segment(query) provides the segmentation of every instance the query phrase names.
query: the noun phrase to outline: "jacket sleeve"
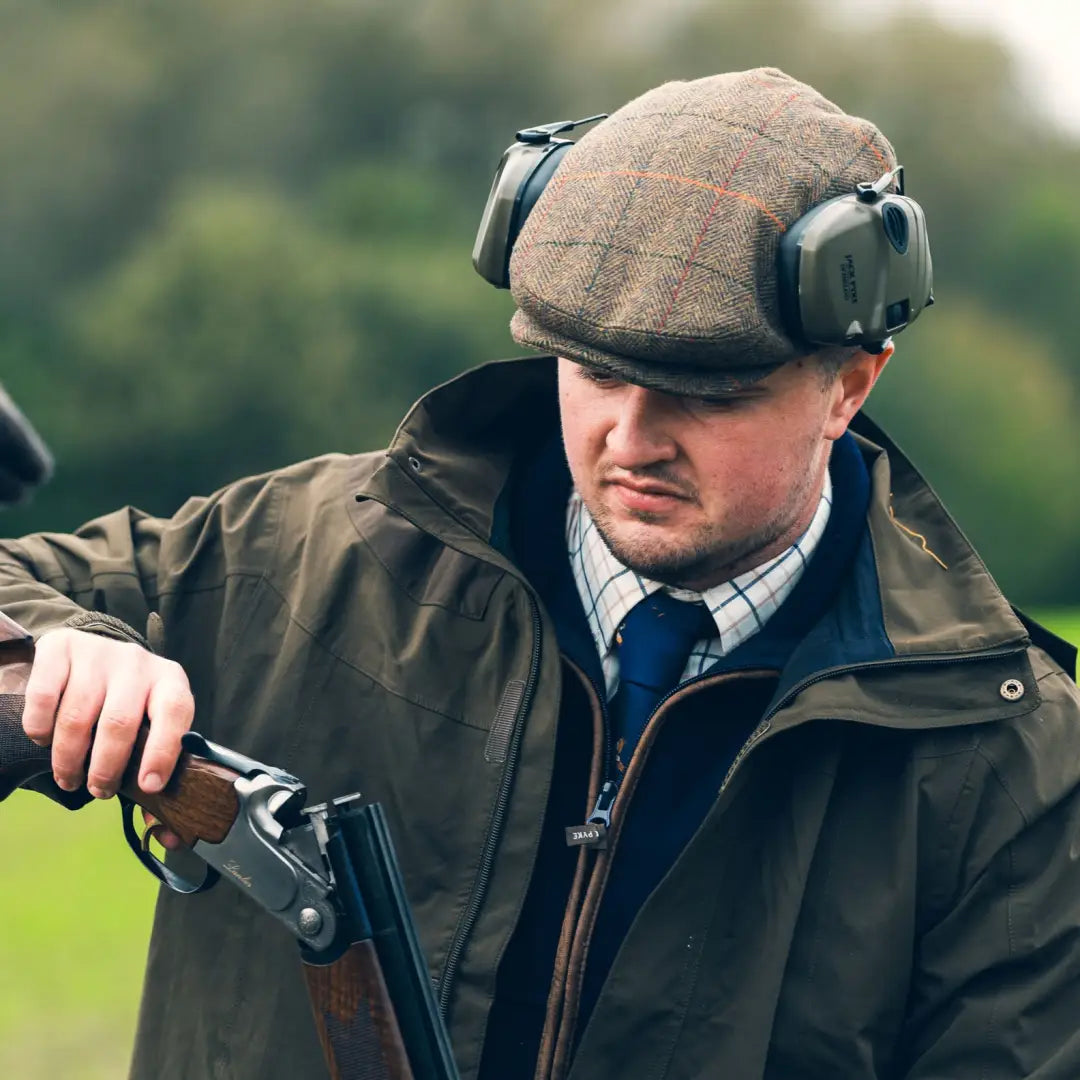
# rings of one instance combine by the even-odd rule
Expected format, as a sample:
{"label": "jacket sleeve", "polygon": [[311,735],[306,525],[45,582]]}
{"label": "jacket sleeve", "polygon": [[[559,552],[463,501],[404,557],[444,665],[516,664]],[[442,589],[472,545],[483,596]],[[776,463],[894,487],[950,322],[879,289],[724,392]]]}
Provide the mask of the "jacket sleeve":
{"label": "jacket sleeve", "polygon": [[1075,683],[1041,656],[1041,706],[1029,716],[981,738],[964,785],[942,830],[941,844],[955,847],[957,887],[947,908],[920,935],[908,1003],[908,1021],[897,1051],[903,1063],[895,1075],[911,1080],[1070,1080],[1080,1077],[1080,767],[1080,706]]}
{"label": "jacket sleeve", "polygon": [[[228,616],[221,603],[227,581],[259,576],[277,541],[278,503],[273,473],[240,480],[210,496],[190,499],[171,518],[158,518],[129,507],[96,519],[70,534],[43,533],[0,542],[0,609],[37,639],[48,630],[68,626],[147,646],[144,636],[151,613],[162,615],[151,636],[165,641],[171,619],[192,619],[176,611],[181,598],[194,594],[210,599],[198,605],[197,628],[186,627],[187,638],[211,644],[224,629]],[[73,809],[90,800],[87,792],[64,793],[44,776],[28,785]],[[206,687],[207,671],[191,665],[191,656],[174,655],[185,666],[198,699]],[[208,724],[204,716],[199,725],[205,733]],[[303,488],[302,480],[292,486]]]}
{"label": "jacket sleeve", "polygon": [[[161,539],[168,522],[129,507],[91,521],[71,534],[42,533],[0,542],[0,610],[18,622],[36,638],[44,632],[69,623],[110,636],[140,641],[149,615],[156,607],[158,573]],[[106,618],[89,618],[87,612],[95,612]]]}
{"label": "jacket sleeve", "polygon": [[[72,534],[34,534],[19,540],[0,541],[0,609],[23,626],[36,639],[49,630],[66,625],[118,639],[147,644],[140,631],[146,627],[156,599],[156,571],[164,522],[129,507],[92,521]],[[92,800],[86,789],[68,793],[57,787],[49,776],[39,776],[25,785],[73,810]]]}
{"label": "jacket sleeve", "polygon": [[160,519],[129,506],[91,521],[71,534],[42,533],[0,542],[0,609],[37,637],[46,631],[66,624],[129,640],[140,640],[150,614],[159,610],[167,595],[217,587],[235,575],[261,575],[276,549],[283,489],[302,492],[319,464],[318,460],[285,470],[247,477],[208,495],[189,499],[173,516]]}

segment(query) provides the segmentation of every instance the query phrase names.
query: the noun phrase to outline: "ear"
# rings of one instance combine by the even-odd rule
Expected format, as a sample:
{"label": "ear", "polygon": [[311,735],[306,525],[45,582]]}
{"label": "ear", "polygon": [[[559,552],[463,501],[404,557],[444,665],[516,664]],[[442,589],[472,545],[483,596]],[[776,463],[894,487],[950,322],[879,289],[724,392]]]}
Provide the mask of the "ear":
{"label": "ear", "polygon": [[831,390],[831,404],[824,431],[825,439],[836,440],[845,433],[851,420],[862,406],[894,351],[894,344],[889,340],[881,353],[873,354],[860,349],[842,367]]}

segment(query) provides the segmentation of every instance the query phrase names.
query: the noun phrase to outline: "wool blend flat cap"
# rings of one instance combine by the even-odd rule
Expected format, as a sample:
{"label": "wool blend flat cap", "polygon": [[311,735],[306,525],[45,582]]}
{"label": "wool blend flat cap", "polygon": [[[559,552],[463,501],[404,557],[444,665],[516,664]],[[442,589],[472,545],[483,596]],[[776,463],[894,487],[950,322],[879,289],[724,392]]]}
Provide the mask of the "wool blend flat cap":
{"label": "wool blend flat cap", "polygon": [[777,253],[782,234],[817,204],[879,178],[897,164],[892,147],[873,123],[848,115],[809,86],[775,69],[767,68],[662,85],[627,104],[587,133],[569,150],[526,221],[510,259],[510,285],[517,307],[510,328],[516,342],[567,357],[633,383],[681,394],[723,393],[760,378],[804,352],[784,334],[777,296]]}

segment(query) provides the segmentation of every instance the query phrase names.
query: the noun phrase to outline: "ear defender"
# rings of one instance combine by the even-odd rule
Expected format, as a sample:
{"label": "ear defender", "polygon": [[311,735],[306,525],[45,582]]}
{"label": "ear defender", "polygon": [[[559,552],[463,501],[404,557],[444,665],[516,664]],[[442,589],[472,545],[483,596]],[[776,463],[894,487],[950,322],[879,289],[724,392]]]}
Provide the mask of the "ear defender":
{"label": "ear defender", "polygon": [[509,289],[509,262],[513,246],[527,217],[568,149],[573,145],[572,140],[555,138],[560,133],[607,118],[607,114],[600,114],[577,121],[552,123],[518,131],[513,144],[504,152],[494,179],[483,214],[472,253],[473,266],[481,276],[498,288]]}
{"label": "ear defender", "polygon": [[[924,211],[914,200],[904,195],[903,168],[897,167],[872,184],[860,183],[854,193],[833,198],[814,208],[792,225],[782,237],[778,257],[778,298],[784,327],[794,343],[810,351],[821,345],[859,346],[871,352],[881,352],[889,338],[911,324],[923,309],[933,304],[932,266]],[[886,192],[895,180],[897,193]]]}
{"label": "ear defender", "polygon": [[[822,345],[859,346],[871,352],[881,352],[889,338],[913,322],[924,308],[932,305],[932,266],[924,210],[904,193],[903,168],[897,167],[873,183],[860,183],[854,192],[827,200],[800,218],[782,235],[778,255],[778,299],[782,323],[791,341],[808,352]],[[509,288],[509,255],[525,221],[573,141],[555,137],[560,133],[607,118],[605,113],[577,121],[554,123],[517,131],[514,142],[503,154],[488,197],[472,253],[473,264],[478,273],[497,288]],[[887,192],[895,182],[897,192]]]}

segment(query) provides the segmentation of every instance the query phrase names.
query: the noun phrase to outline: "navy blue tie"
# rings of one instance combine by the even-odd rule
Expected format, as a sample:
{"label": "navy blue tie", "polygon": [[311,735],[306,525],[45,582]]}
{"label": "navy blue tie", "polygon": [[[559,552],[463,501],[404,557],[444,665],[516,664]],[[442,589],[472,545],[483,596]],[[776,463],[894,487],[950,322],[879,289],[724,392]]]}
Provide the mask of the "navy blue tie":
{"label": "navy blue tie", "polygon": [[678,686],[694,643],[715,635],[715,623],[703,602],[692,603],[679,600],[659,590],[638,603],[631,609],[616,635],[616,650],[619,661],[620,686],[610,705],[616,738],[617,762],[620,773],[625,769],[650,716],[661,699]]}

